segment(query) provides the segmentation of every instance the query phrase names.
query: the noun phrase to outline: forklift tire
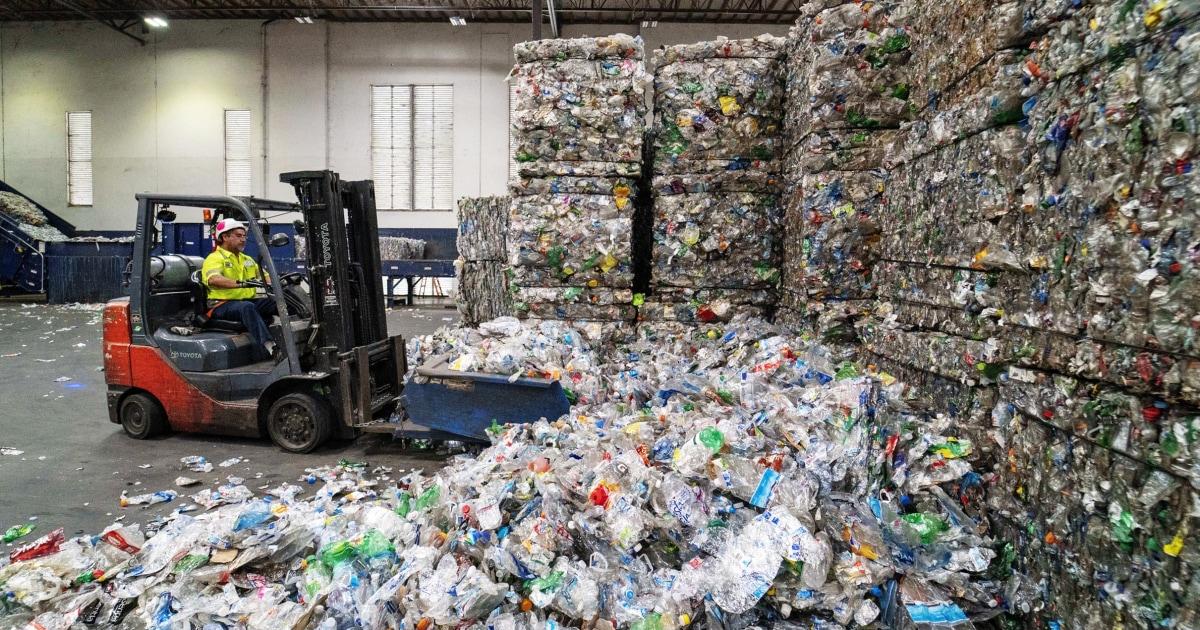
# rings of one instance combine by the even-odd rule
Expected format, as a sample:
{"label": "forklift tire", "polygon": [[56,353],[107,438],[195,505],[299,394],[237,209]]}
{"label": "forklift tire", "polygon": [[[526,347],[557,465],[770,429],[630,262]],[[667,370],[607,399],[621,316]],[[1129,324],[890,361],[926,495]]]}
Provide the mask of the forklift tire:
{"label": "forklift tire", "polygon": [[294,392],[278,398],[270,407],[267,417],[267,427],[269,435],[273,442],[286,451],[297,453],[309,453],[326,441],[332,432],[330,415],[325,405],[312,395],[300,392]]}
{"label": "forklift tire", "polygon": [[169,428],[164,412],[157,402],[151,397],[142,393],[134,393],[127,396],[121,403],[119,410],[119,418],[126,433],[136,439],[145,439],[166,432]]}

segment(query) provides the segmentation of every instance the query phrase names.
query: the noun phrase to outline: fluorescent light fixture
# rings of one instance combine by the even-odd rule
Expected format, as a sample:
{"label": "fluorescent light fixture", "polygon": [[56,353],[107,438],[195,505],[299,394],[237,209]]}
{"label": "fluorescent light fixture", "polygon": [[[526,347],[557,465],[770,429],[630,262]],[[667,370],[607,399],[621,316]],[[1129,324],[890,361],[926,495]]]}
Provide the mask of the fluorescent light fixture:
{"label": "fluorescent light fixture", "polygon": [[456,15],[449,18],[450,23],[455,26],[466,26],[466,18]]}
{"label": "fluorescent light fixture", "polygon": [[641,23],[641,28],[652,28],[657,27],[658,23],[657,20],[643,20]]}
{"label": "fluorescent light fixture", "polygon": [[149,26],[153,28],[168,28],[168,22],[165,17],[154,15],[149,15],[144,17],[144,22]]}
{"label": "fluorescent light fixture", "polygon": [[294,18],[296,22],[303,24],[313,24],[314,22],[312,17],[306,16],[298,16]]}

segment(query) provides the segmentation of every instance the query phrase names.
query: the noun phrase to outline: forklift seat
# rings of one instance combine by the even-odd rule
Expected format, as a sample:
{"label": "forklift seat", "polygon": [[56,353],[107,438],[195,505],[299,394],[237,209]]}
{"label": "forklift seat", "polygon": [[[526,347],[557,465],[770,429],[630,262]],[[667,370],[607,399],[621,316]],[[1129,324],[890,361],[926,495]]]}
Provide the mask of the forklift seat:
{"label": "forklift seat", "polygon": [[244,333],[248,331],[239,320],[224,319],[208,316],[207,297],[207,287],[203,282],[200,276],[200,270],[195,270],[191,276],[191,289],[193,293],[193,303],[195,307],[192,317],[194,325],[202,329],[231,334]]}
{"label": "forklift seat", "polygon": [[157,329],[153,336],[157,345],[175,364],[183,372],[209,372],[245,366],[254,363],[253,342],[247,333],[231,334],[214,331],[203,331],[190,335],[178,335],[165,326]]}

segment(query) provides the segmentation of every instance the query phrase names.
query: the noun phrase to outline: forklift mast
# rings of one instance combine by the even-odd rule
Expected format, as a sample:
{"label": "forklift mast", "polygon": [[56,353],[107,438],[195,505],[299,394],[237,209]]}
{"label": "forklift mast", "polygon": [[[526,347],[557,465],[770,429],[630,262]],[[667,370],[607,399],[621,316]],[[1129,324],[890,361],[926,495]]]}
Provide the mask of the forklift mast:
{"label": "forklift mast", "polygon": [[320,370],[332,368],[338,355],[358,347],[369,346],[388,338],[381,275],[376,208],[373,181],[342,181],[336,172],[326,170],[289,172],[280,175],[280,181],[294,186],[303,215],[307,262],[313,305],[313,323],[317,325],[320,341],[317,345],[326,349],[317,359]]}

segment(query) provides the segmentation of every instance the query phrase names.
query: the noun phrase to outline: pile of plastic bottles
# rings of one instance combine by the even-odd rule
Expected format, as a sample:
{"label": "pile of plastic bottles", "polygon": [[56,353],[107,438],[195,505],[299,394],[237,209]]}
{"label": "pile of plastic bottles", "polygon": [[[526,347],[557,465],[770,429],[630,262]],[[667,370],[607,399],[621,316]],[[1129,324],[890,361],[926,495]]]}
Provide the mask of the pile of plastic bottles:
{"label": "pile of plastic bottles", "polygon": [[[988,537],[981,496],[988,477],[972,469],[973,443],[957,437],[948,419],[910,415],[891,400],[898,386],[848,363],[833,363],[823,350],[758,320],[738,320],[723,326],[640,326],[636,338],[607,350],[594,373],[606,375],[607,400],[577,405],[563,418],[495,428],[491,446],[476,455],[458,456],[433,476],[354,465],[310,470],[303,480],[197,514],[175,514],[149,531],[117,525],[96,536],[65,540],[59,531],[15,551],[0,572],[0,621],[10,626],[30,621],[42,628],[68,628],[73,623],[109,623],[151,628],[535,628],[564,626],[674,628],[698,623],[712,627],[863,627],[894,619],[916,624],[934,617],[968,622],[1021,611],[1029,596],[1028,586],[1010,572],[1012,550]],[[459,345],[460,356],[491,356]],[[441,338],[473,339],[445,331]]]}
{"label": "pile of plastic bottles", "polygon": [[5,215],[19,224],[21,229],[36,239],[46,241],[63,241],[68,240],[66,236],[53,226],[49,224],[46,217],[39,208],[28,199],[19,194],[6,191],[0,191],[0,213]]}
{"label": "pile of plastic bottles", "polygon": [[409,341],[407,349],[411,371],[422,365],[442,363],[450,370],[559,380],[571,402],[591,402],[602,400],[606,392],[598,369],[602,362],[599,349],[610,330],[597,323],[577,329],[565,323],[554,320],[522,322],[513,317],[502,317],[482,324],[477,328],[443,328],[433,334],[414,338]]}

